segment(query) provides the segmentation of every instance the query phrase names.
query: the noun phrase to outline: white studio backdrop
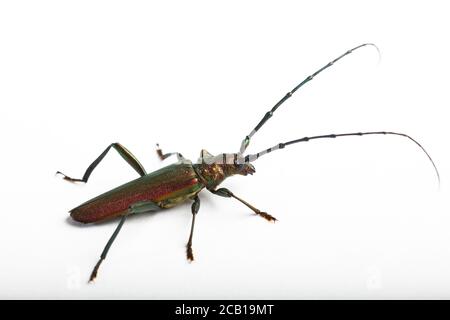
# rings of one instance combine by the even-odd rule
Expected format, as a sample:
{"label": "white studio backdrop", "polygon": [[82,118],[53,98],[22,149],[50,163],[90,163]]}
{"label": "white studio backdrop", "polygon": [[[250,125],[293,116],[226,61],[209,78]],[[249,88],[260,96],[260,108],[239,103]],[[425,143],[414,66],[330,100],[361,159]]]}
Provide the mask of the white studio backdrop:
{"label": "white studio backdrop", "polygon": [[[230,1],[223,3],[208,1],[166,1],[162,3],[142,1],[4,1],[0,3],[0,91],[1,169],[0,298],[144,298],[148,299],[209,298],[290,299],[313,298],[450,298],[450,216],[448,199],[450,171],[448,120],[449,28],[447,1]],[[350,48],[365,42],[375,42],[381,50],[381,61],[375,49],[368,46],[353,53],[306,85],[287,101],[253,139],[248,151],[256,152],[280,142],[311,135],[378,130],[406,132],[420,141],[436,161],[442,180],[440,191],[431,164],[419,148],[405,138],[388,136],[352,137],[298,144],[255,161],[256,175],[231,178],[222,185],[279,220],[275,225],[255,216],[239,202],[203,192],[194,237],[195,262],[189,265],[184,256],[191,221],[190,204],[163,212],[128,219],[101,268],[95,285],[87,285],[87,278],[118,221],[83,227],[70,221],[67,211],[87,200],[137,176],[113,149],[84,185],[70,184],[54,174],[58,170],[78,178],[109,143],[119,141],[134,153],[150,173],[175,159],[161,163],[154,152],[156,142],[166,151],[178,151],[195,161],[203,147],[212,153],[236,152],[242,140],[282,96],[307,76]]]}

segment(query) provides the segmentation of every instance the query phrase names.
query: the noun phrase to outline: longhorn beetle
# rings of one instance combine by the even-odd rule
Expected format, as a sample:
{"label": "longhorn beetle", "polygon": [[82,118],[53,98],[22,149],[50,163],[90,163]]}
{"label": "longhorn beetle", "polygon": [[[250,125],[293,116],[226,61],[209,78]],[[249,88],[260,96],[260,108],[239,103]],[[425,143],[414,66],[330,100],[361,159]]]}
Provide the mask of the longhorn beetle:
{"label": "longhorn beetle", "polygon": [[74,220],[84,223],[91,223],[113,218],[120,217],[120,221],[105,247],[90,276],[90,282],[96,278],[100,266],[128,216],[135,214],[151,212],[176,206],[188,200],[193,201],[191,209],[192,215],[192,220],[189,238],[186,247],[186,253],[188,261],[194,261],[192,242],[196,215],[200,207],[199,192],[205,189],[216,195],[236,199],[257,214],[269,221],[275,222],[276,218],[265,212],[261,211],[226,188],[217,188],[225,179],[236,174],[244,176],[255,173],[255,168],[251,163],[264,155],[297,143],[326,138],[371,135],[393,135],[408,138],[423,150],[433,166],[439,183],[440,179],[438,170],[431,157],[421,144],[407,134],[389,131],[378,131],[330,134],[307,137],[277,144],[272,147],[254,154],[244,155],[252,137],[273,115],[275,111],[301,87],[312,80],[320,73],[357,49],[368,46],[378,47],[371,43],[365,43],[350,49],[307,77],[278,101],[263,117],[253,130],[242,141],[239,152],[235,153],[225,153],[214,156],[203,149],[197,162],[193,163],[185,158],[179,152],[163,153],[157,144],[157,154],[161,160],[176,155],[179,161],[149,174],[132,153],[119,143],[113,143],[107,147],[93,163],[89,166],[81,179],[72,178],[58,171],[57,174],[63,175],[64,179],[73,182],[87,182],[92,172],[107,154],[111,148],[115,149],[130,166],[138,173],[140,177],[94,198],[71,210],[70,215]]}

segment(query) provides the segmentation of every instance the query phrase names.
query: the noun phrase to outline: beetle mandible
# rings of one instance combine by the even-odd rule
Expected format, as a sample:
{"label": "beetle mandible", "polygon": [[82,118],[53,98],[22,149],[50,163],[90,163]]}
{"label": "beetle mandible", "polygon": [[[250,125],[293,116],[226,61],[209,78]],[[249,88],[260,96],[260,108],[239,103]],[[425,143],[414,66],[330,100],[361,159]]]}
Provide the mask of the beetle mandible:
{"label": "beetle mandible", "polygon": [[132,153],[119,143],[113,143],[107,147],[93,163],[89,166],[81,179],[72,178],[58,171],[57,174],[63,175],[64,179],[73,182],[87,182],[92,172],[105,156],[111,148],[115,149],[130,166],[138,173],[140,177],[96,197],[71,210],[70,215],[74,220],[84,223],[93,223],[117,217],[121,217],[119,223],[106,245],[100,257],[91,274],[89,281],[93,281],[96,277],[100,266],[128,216],[135,214],[151,212],[176,206],[187,201],[193,201],[191,209],[192,215],[192,222],[188,241],[186,247],[186,255],[189,262],[194,260],[192,242],[196,215],[200,207],[199,192],[205,189],[216,195],[236,199],[258,215],[269,221],[275,222],[276,218],[265,212],[261,211],[226,188],[216,188],[227,178],[234,175],[246,175],[255,173],[255,169],[251,162],[266,154],[296,143],[305,142],[317,139],[370,135],[393,135],[407,138],[420,147],[431,162],[437,175],[438,182],[440,181],[439,172],[431,157],[421,144],[407,134],[389,131],[378,131],[329,134],[306,137],[278,144],[255,154],[244,154],[254,134],[273,116],[274,112],[302,86],[312,80],[320,73],[357,49],[367,46],[373,46],[379,51],[376,45],[372,43],[365,43],[350,49],[307,77],[278,101],[263,117],[256,126],[243,140],[238,153],[225,153],[214,156],[203,149],[197,162],[193,163],[185,158],[178,152],[164,154],[157,144],[157,153],[161,160],[176,155],[179,161],[149,174]]}

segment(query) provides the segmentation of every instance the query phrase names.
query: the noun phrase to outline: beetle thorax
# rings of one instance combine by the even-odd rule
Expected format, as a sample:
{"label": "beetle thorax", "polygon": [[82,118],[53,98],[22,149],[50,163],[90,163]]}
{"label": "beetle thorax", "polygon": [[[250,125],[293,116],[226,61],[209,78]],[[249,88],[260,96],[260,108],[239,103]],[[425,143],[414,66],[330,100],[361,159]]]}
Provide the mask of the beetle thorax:
{"label": "beetle thorax", "polygon": [[202,150],[198,162],[194,164],[194,168],[202,181],[208,189],[214,189],[227,178],[237,174],[242,175],[253,174],[255,170],[252,164],[244,163],[240,162],[237,154],[221,154],[215,157],[206,150]]}
{"label": "beetle thorax", "polygon": [[202,181],[208,189],[214,189],[229,176],[223,165],[215,164],[209,164],[203,163],[205,164],[195,164],[194,167],[196,170]]}

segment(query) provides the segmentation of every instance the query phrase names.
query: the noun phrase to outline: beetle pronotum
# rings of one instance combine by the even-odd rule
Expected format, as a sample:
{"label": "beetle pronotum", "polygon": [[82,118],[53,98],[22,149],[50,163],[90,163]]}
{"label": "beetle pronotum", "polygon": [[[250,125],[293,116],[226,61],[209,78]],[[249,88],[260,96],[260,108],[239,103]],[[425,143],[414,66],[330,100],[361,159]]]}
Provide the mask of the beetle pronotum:
{"label": "beetle pronotum", "polygon": [[311,141],[316,139],[371,135],[393,135],[407,138],[421,148],[432,164],[436,173],[438,181],[440,180],[438,169],[427,151],[414,139],[407,134],[390,131],[375,131],[317,135],[280,143],[254,154],[244,155],[251,139],[260,128],[272,117],[276,110],[300,88],[305,84],[314,79],[317,75],[357,49],[367,46],[377,47],[371,43],[365,43],[347,51],[307,77],[278,101],[263,117],[252,131],[243,139],[239,151],[235,153],[225,153],[214,156],[203,149],[197,162],[193,163],[185,158],[178,152],[164,154],[157,144],[157,155],[163,160],[173,155],[177,156],[178,162],[148,174],[145,169],[132,153],[119,143],[113,143],[107,147],[93,163],[89,166],[81,179],[75,179],[61,173],[65,180],[76,182],[87,182],[92,172],[106,155],[110,149],[114,148],[133,169],[141,176],[137,179],[120,186],[86,202],[70,211],[71,216],[74,220],[84,223],[93,223],[116,217],[121,217],[118,225],[106,245],[90,276],[90,281],[95,280],[100,266],[128,216],[134,214],[143,213],[170,208],[189,200],[193,201],[191,209],[192,215],[192,222],[188,241],[186,247],[186,255],[188,260],[193,261],[192,242],[196,215],[200,207],[200,200],[197,194],[205,188],[214,194],[224,197],[234,198],[249,208],[256,214],[270,221],[277,221],[274,217],[265,212],[261,211],[225,188],[216,189],[226,178],[236,174],[243,175],[252,174],[256,171],[251,163],[264,155],[297,143]]}

